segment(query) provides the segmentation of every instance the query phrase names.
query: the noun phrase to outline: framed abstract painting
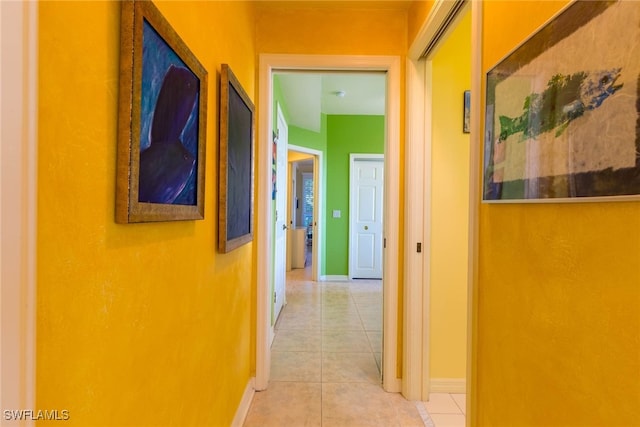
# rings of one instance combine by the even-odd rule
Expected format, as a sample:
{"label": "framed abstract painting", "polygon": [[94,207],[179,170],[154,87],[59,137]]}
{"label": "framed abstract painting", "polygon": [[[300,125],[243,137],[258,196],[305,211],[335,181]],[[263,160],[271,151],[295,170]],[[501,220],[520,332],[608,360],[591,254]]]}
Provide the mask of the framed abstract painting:
{"label": "framed abstract painting", "polygon": [[220,86],[220,149],[219,180],[219,235],[218,248],[220,252],[226,253],[243,245],[253,240],[254,226],[254,168],[255,108],[253,103],[228,65],[222,63]]}
{"label": "framed abstract painting", "polygon": [[484,202],[527,201],[585,201],[637,199],[640,191],[640,43],[630,43],[640,39],[640,2],[619,1],[575,1],[487,72],[486,87],[483,198]]}
{"label": "framed abstract painting", "polygon": [[204,218],[204,186],[207,98],[207,72],[151,1],[122,1],[117,173],[116,198],[116,222],[123,223],[158,221],[195,220]]}

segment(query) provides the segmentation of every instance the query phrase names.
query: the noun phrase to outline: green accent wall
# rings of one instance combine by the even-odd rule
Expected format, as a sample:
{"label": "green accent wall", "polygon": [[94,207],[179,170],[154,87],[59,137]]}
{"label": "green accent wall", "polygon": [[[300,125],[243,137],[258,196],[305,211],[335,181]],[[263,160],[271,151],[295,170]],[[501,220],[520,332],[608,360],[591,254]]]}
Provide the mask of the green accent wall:
{"label": "green accent wall", "polygon": [[[325,199],[319,208],[324,211],[324,224],[321,224],[322,233],[319,237],[323,250],[321,254],[322,265],[321,276],[348,276],[349,224],[349,157],[351,153],[384,154],[384,135],[385,117],[364,115],[322,115],[320,133],[288,124],[288,144],[322,151],[325,164],[321,165],[324,179]],[[279,104],[285,116],[285,120],[289,123],[288,107],[284,104],[278,75],[273,76],[273,125],[275,130],[277,121],[276,105]],[[333,210],[341,210],[341,218],[333,218],[332,214]],[[275,213],[275,202],[271,208]],[[272,276],[272,290],[274,279]]]}
{"label": "green accent wall", "polygon": [[316,132],[306,129],[298,127],[293,125],[289,125],[289,144],[317,150],[326,153],[327,145],[327,116],[323,113],[321,116],[321,127],[320,132]]}
{"label": "green accent wall", "polygon": [[272,122],[272,126],[274,130],[277,128],[277,105],[279,104],[284,115],[286,123],[288,123],[290,119],[288,108],[284,102],[282,92],[280,80],[278,75],[273,75],[273,102],[272,109],[273,113]]}
{"label": "green accent wall", "polygon": [[[349,159],[351,153],[361,153],[384,154],[384,133],[385,120],[384,116],[329,115],[327,119],[327,162],[325,219],[326,217],[325,275],[348,275],[349,214]],[[333,218],[333,210],[341,210],[341,218]]]}
{"label": "green accent wall", "polygon": [[[349,209],[349,157],[351,153],[384,154],[384,134],[385,116],[343,115],[322,115],[321,119],[321,129],[318,133],[289,124],[289,144],[322,151],[324,159],[323,170],[325,194],[325,200],[321,202],[320,209],[324,210],[324,223],[322,227],[323,232],[320,237],[324,249],[321,256],[323,266],[320,275],[348,276]],[[279,86],[274,79],[274,98],[279,99]],[[341,218],[332,218],[333,210],[341,210]]]}

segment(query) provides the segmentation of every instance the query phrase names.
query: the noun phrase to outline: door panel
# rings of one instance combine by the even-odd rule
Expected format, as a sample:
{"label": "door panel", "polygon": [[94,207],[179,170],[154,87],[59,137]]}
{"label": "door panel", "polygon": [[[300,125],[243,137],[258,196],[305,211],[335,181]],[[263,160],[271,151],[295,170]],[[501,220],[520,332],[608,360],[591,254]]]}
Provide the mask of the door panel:
{"label": "door panel", "polygon": [[383,244],[382,237],[383,212],[384,162],[380,157],[371,159],[355,160],[352,165],[353,169],[352,174],[351,191],[353,195],[350,216],[352,251],[350,255],[351,261],[350,276],[354,278],[365,278],[378,279],[382,278],[382,248]]}
{"label": "door panel", "polygon": [[277,112],[277,126],[278,136],[276,150],[276,201],[275,226],[274,287],[272,321],[274,325],[285,303],[286,283],[286,250],[287,228],[287,171],[288,161],[287,157],[288,131],[287,125],[281,110],[278,105]]}
{"label": "door panel", "polygon": [[359,250],[357,254],[357,270],[371,270],[375,268],[375,258],[376,254],[375,247],[375,236],[371,234],[360,234],[358,237],[358,243],[357,243]]}

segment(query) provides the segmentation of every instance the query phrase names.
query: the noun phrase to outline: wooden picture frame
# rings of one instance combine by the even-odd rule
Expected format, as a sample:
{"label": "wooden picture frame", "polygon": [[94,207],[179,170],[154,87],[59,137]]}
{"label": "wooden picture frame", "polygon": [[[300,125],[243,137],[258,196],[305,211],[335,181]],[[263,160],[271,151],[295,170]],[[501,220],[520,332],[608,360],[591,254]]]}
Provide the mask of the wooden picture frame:
{"label": "wooden picture frame", "polygon": [[226,253],[239,247],[253,240],[254,226],[254,170],[255,106],[227,64],[222,64],[221,70],[220,95],[219,194],[219,233],[218,246],[220,252]]}
{"label": "wooden picture frame", "polygon": [[151,1],[126,0],[122,2],[117,168],[116,175],[116,223],[129,223],[159,221],[194,220],[204,219],[204,189],[208,73]]}
{"label": "wooden picture frame", "polygon": [[640,2],[578,1],[571,3],[487,72],[486,88],[483,202],[557,202],[637,200],[640,193],[640,91],[640,47],[634,41],[640,37]]}

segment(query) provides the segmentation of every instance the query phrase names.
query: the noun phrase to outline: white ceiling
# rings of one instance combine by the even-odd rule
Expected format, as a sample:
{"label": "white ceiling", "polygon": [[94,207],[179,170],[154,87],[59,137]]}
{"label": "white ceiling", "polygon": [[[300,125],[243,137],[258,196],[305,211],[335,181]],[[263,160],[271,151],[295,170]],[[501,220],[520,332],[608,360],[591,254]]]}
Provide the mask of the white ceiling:
{"label": "white ceiling", "polygon": [[[320,131],[322,113],[329,115],[385,115],[386,74],[382,72],[368,72],[364,73],[328,72],[321,73],[311,72],[278,72],[275,76],[279,81],[289,117],[289,124],[316,132]],[[338,92],[344,92],[344,96],[337,96]]]}

